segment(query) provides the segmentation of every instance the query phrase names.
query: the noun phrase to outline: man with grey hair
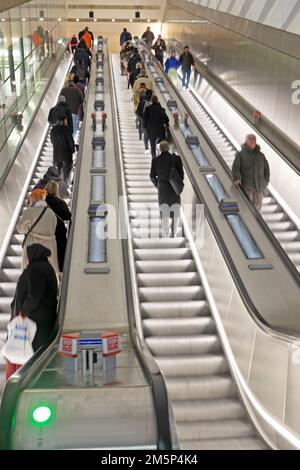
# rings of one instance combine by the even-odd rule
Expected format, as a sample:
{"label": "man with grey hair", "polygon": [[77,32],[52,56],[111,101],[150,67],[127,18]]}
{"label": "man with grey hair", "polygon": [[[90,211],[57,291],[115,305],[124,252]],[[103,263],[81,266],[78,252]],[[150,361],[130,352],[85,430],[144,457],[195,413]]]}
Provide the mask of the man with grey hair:
{"label": "man with grey hair", "polygon": [[176,238],[180,219],[180,213],[181,199],[179,194],[175,190],[171,183],[170,178],[171,172],[175,171],[183,186],[184,172],[181,158],[177,155],[169,153],[169,144],[165,141],[161,141],[159,146],[160,148],[160,155],[152,160],[152,163],[150,177],[154,185],[158,190],[158,198],[160,213],[162,221],[162,233],[163,237],[169,237],[169,221],[171,218],[171,236]]}
{"label": "man with grey hair", "polygon": [[250,133],[246,138],[245,144],[242,145],[241,151],[237,153],[232,168],[232,174],[235,187],[241,187],[259,212],[262,209],[264,193],[266,190],[270,180],[270,170],[268,162],[264,154],[261,152],[260,147],[257,143],[256,136]]}

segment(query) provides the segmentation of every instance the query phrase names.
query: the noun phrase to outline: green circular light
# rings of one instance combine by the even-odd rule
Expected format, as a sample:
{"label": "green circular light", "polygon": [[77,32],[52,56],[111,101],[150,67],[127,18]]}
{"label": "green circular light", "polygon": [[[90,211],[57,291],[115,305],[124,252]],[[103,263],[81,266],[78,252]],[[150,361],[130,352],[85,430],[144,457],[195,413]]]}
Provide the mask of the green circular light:
{"label": "green circular light", "polygon": [[34,409],[32,414],[33,420],[37,423],[41,424],[45,423],[50,420],[52,413],[51,408],[45,405],[39,405]]}

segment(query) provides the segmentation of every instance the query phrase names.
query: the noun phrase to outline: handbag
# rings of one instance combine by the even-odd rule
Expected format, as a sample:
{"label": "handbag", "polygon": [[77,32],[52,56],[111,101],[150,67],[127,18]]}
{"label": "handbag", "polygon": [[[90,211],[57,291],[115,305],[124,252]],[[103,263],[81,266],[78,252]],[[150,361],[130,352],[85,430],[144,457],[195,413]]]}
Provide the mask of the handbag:
{"label": "handbag", "polygon": [[22,244],[22,248],[24,248],[26,242],[29,235],[42,218],[46,211],[48,207],[45,207],[39,216],[33,224],[28,231],[25,236]]}
{"label": "handbag", "polygon": [[36,334],[37,326],[35,322],[27,317],[23,317],[22,315],[18,315],[9,323],[7,327],[8,331],[8,337],[6,342],[4,346],[1,351],[1,356],[13,364],[22,365],[26,363],[34,354],[32,343]]}
{"label": "handbag", "polygon": [[179,196],[182,192],[184,188],[183,178],[182,178],[174,164],[174,158],[172,158],[172,164],[169,176],[169,182],[171,185],[175,193]]}

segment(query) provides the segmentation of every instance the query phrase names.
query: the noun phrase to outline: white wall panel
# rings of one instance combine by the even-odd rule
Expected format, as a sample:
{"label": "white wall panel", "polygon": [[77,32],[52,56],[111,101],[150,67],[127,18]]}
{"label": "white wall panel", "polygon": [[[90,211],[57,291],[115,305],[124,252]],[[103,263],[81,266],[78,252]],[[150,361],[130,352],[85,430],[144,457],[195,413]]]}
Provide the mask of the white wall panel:
{"label": "white wall panel", "polygon": [[[298,34],[300,29],[300,17],[297,10],[300,9],[300,0],[217,0],[187,0],[212,9],[216,9],[229,14],[239,16],[246,19],[257,22],[261,22],[266,25],[277,28],[286,30]],[[295,17],[293,17],[293,9],[295,9]]]}

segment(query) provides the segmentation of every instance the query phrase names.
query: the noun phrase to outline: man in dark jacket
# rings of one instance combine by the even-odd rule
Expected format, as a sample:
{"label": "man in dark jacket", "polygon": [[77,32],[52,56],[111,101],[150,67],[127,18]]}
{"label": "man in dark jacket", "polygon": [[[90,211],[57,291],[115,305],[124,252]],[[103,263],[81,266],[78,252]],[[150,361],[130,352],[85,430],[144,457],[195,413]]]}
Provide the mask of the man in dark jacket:
{"label": "man in dark jacket", "polygon": [[53,157],[54,163],[58,169],[59,174],[63,173],[63,180],[68,183],[70,174],[72,167],[73,158],[73,154],[75,150],[74,140],[66,121],[57,122],[55,126],[51,130],[50,136],[53,147]]}
{"label": "man in dark jacket", "polygon": [[78,116],[80,112],[81,106],[83,103],[83,98],[82,94],[78,88],[77,88],[73,82],[68,85],[70,86],[65,87],[62,89],[61,94],[65,97],[66,101],[70,108],[72,114],[73,126],[73,137],[75,138],[78,128]]}
{"label": "man in dark jacket", "polygon": [[82,60],[84,64],[87,69],[90,67],[91,63],[91,54],[89,50],[87,48],[85,44],[81,43],[79,43],[74,55],[74,63],[77,64],[80,59]]}
{"label": "man in dark jacket", "polygon": [[162,38],[161,34],[159,34],[156,41],[155,42],[153,46],[155,48],[156,45],[159,41],[161,46],[162,47],[164,52],[166,52],[167,49],[165,40]]}
{"label": "man in dark jacket", "polygon": [[146,31],[144,32],[142,36],[142,40],[144,40],[148,48],[151,48],[155,37],[150,27],[147,27]]}
{"label": "man in dark jacket", "polygon": [[58,290],[56,274],[48,259],[51,255],[50,250],[39,244],[34,244],[27,247],[27,255],[29,264],[20,277],[18,282],[14,299],[12,305],[13,316],[22,313],[37,324],[37,329],[35,337],[33,341],[33,350],[36,351],[48,342],[53,331],[57,317],[57,300]]}
{"label": "man in dark jacket", "polygon": [[136,62],[136,66],[135,70],[132,71],[129,76],[129,85],[133,88],[135,82],[142,71],[143,70],[142,65],[142,63],[138,62],[137,64]]}
{"label": "man in dark jacket", "polygon": [[130,41],[132,40],[132,36],[130,32],[127,31],[127,28],[124,28],[120,36],[120,46],[121,46],[128,41]]}
{"label": "man in dark jacket", "polygon": [[94,37],[93,33],[89,30],[88,26],[86,26],[85,29],[79,32],[78,37],[79,41],[81,40],[83,36],[87,33],[90,35],[92,43],[93,41],[94,43]]}
{"label": "man in dark jacket", "polygon": [[73,66],[71,70],[71,74],[73,74],[78,77],[81,82],[85,85],[86,85],[86,81],[90,79],[90,74],[83,61],[84,60],[80,58],[76,61],[78,62]]}
{"label": "man in dark jacket", "polygon": [[250,133],[246,138],[246,142],[242,147],[241,151],[237,153],[232,168],[232,172],[234,183],[236,187],[241,186],[258,211],[261,211],[263,203],[263,197],[270,180],[270,170],[268,162],[257,143],[256,136]]}
{"label": "man in dark jacket", "polygon": [[144,125],[146,129],[148,138],[150,145],[152,158],[156,158],[156,147],[157,143],[165,139],[165,128],[169,123],[169,119],[164,108],[160,105],[157,96],[153,95],[151,99],[151,105],[147,107],[143,115]]}
{"label": "man in dark jacket", "polygon": [[184,87],[188,90],[190,80],[191,72],[191,67],[195,67],[195,63],[193,55],[190,53],[189,46],[184,46],[184,50],[179,59],[179,62],[181,66],[182,70],[183,78],[182,83],[183,89]]}
{"label": "man in dark jacket", "polygon": [[160,40],[157,40],[153,46],[152,45],[152,49],[154,49],[155,57],[162,66],[163,68],[164,64],[164,49]]}
{"label": "man in dark jacket", "polygon": [[62,95],[61,94],[58,98],[58,102],[57,103],[54,107],[50,109],[48,117],[48,121],[50,125],[55,125],[57,121],[58,121],[66,119],[71,132],[73,135],[73,123],[72,114],[69,106],[66,101],[66,98]]}
{"label": "man in dark jacket", "polygon": [[184,172],[181,158],[177,155],[169,153],[169,144],[165,141],[160,142],[160,148],[161,154],[156,158],[152,160],[152,163],[150,177],[154,185],[158,190],[158,199],[161,217],[162,219],[162,233],[164,237],[169,237],[169,220],[171,219],[172,222],[171,227],[171,233],[172,237],[176,237],[180,218],[180,208],[181,200],[180,195],[176,194],[169,180],[170,173],[173,165],[177,171],[180,178],[184,179]]}

